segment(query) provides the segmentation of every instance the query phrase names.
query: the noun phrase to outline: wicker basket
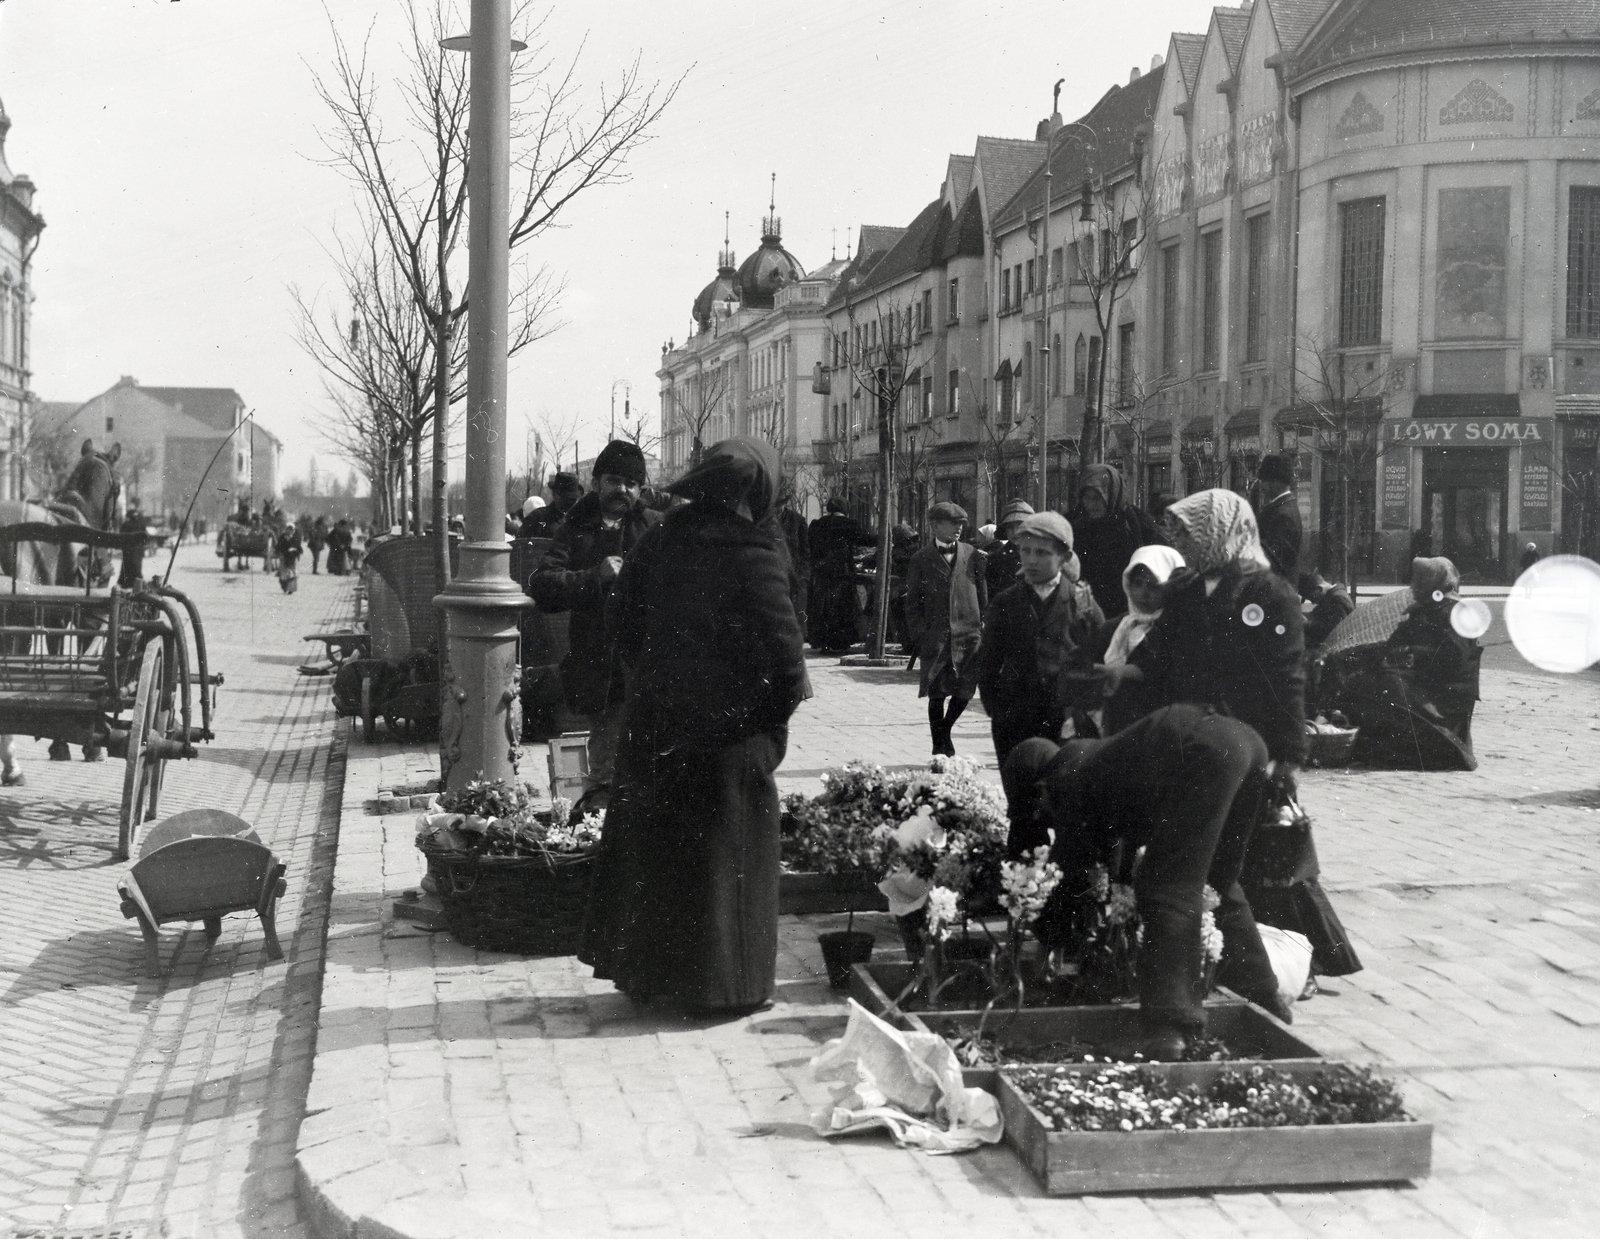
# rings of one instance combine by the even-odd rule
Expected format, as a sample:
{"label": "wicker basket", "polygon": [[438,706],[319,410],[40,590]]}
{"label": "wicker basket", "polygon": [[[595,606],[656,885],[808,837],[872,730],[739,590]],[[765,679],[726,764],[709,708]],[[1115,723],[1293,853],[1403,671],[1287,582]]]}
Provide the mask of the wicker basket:
{"label": "wicker basket", "polygon": [[1307,764],[1311,766],[1328,767],[1343,766],[1350,761],[1359,732],[1359,728],[1314,730],[1307,728],[1308,752]]}
{"label": "wicker basket", "polygon": [[444,907],[449,931],[458,942],[479,949],[542,956],[574,954],[578,947],[592,866],[590,854],[553,854],[547,856],[480,856],[447,849],[422,848]]}

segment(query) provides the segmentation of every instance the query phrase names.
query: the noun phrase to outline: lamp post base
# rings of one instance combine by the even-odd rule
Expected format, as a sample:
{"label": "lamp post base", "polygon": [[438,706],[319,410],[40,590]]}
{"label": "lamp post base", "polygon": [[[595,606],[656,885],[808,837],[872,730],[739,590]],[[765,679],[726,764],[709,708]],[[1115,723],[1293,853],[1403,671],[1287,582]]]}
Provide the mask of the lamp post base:
{"label": "lamp post base", "polygon": [[517,774],[522,733],[521,676],[518,658],[518,613],[534,605],[509,576],[510,547],[503,542],[465,543],[460,548],[461,575],[433,600],[447,615],[446,653],[441,665],[441,712],[440,735],[441,791],[454,793],[475,779],[513,781]]}

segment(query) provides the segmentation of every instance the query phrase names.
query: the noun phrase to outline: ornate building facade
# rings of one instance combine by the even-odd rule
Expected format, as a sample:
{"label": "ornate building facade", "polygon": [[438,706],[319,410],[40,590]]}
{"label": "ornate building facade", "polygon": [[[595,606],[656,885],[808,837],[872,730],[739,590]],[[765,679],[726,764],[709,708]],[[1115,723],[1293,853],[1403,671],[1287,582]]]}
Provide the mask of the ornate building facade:
{"label": "ornate building facade", "polygon": [[35,184],[26,175],[14,173],[7,163],[5,145],[12,122],[0,101],[0,498],[16,498],[24,495],[26,472],[26,438],[34,398],[31,387],[32,258],[45,223],[34,207]]}

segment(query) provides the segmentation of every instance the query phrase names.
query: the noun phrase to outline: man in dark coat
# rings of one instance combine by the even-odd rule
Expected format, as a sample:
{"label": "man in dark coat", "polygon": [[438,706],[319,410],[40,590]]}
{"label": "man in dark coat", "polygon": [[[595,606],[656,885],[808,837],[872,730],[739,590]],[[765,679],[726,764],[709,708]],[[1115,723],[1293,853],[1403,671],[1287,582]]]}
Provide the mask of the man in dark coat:
{"label": "man in dark coat", "polygon": [[826,652],[843,650],[854,644],[858,636],[858,607],[856,591],[854,553],[857,547],[871,544],[873,537],[848,516],[843,499],[834,496],[827,501],[825,514],[810,524],[809,537],[813,568],[810,596],[810,642],[813,648]]}
{"label": "man in dark coat", "polygon": [[978,657],[982,620],[987,601],[984,554],[958,539],[967,514],[959,505],[941,501],[927,511],[933,542],[912,556],[907,568],[904,608],[907,645],[923,659],[919,696],[927,697],[933,754],[954,755],[952,730],[977,687]]}
{"label": "man in dark coat", "polygon": [[318,574],[320,558],[327,545],[329,534],[326,517],[318,515],[305,536],[305,543],[311,554],[313,575]]}
{"label": "man in dark coat", "polygon": [[1014,500],[1005,506],[995,530],[995,540],[984,548],[987,559],[985,568],[988,593],[991,599],[1017,582],[1020,572],[1020,557],[1013,540],[1024,519],[1034,514],[1033,506],[1022,500]]}
{"label": "man in dark coat", "polygon": [[348,570],[354,540],[348,518],[340,518],[329,533],[327,539],[329,574],[334,575],[344,575]]}
{"label": "man in dark coat", "polygon": [[759,439],[733,439],[717,445],[672,490],[691,499],[645,533],[623,570],[609,607],[619,648],[629,663],[632,689],[613,791],[594,867],[579,959],[636,1001],[670,997],[695,1010],[732,1014],[766,1005],[774,993],[778,930],[780,807],[774,774],[786,751],[788,720],[806,694],[805,664],[781,536],[771,520],[779,472],[777,452]]}
{"label": "man in dark coat", "polygon": [[624,672],[605,622],[605,605],[625,559],[650,527],[660,522],[662,516],[641,506],[639,495],[647,480],[644,454],[636,444],[621,440],[610,442],[594,461],[594,490],[578,501],[556,531],[553,543],[529,581],[529,592],[540,609],[548,613],[570,612],[569,651],[561,666],[568,707],[587,717],[590,734],[585,792],[595,791],[610,785],[622,707],[626,693]]}
{"label": "man in dark coat", "polygon": [[[142,543],[137,549],[131,549],[123,551],[118,583],[124,589],[136,588],[141,582],[144,547]],[[147,520],[135,504],[130,507],[119,531],[124,534],[135,533],[145,535],[148,531]]]}
{"label": "man in dark coat", "polygon": [[[548,485],[552,497],[549,504],[525,515],[522,522],[520,536],[524,538],[552,538],[584,494],[580,480],[572,473],[558,472],[551,479]],[[595,472],[599,476],[599,461],[597,457]]]}
{"label": "man in dark coat", "polygon": [[1290,583],[1298,583],[1302,530],[1294,479],[1294,466],[1291,456],[1275,454],[1263,457],[1257,469],[1257,519],[1262,547],[1274,572]]}
{"label": "man in dark coat", "polygon": [[1087,586],[1079,580],[1079,565],[1072,549],[1072,528],[1065,518],[1054,512],[1028,516],[1016,534],[1023,578],[991,600],[985,613],[979,657],[979,685],[999,762],[1003,765],[1013,747],[1032,736],[1059,741],[1068,708],[1060,692],[1061,675],[1083,656],[1105,619]]}

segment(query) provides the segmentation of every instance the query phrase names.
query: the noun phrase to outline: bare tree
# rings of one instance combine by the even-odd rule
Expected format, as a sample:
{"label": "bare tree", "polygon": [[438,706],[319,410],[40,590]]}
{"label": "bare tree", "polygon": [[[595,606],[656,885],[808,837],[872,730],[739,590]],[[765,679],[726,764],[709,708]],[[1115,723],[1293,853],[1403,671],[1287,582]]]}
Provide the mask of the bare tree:
{"label": "bare tree", "polygon": [[878,432],[878,504],[877,602],[870,656],[880,660],[884,655],[888,614],[892,532],[895,521],[895,452],[902,397],[911,380],[932,357],[924,357],[924,340],[911,305],[901,306],[876,296],[865,307],[847,294],[845,302],[846,332],[830,332],[832,350],[847,366],[855,388],[862,392],[876,419]]}
{"label": "bare tree", "polygon": [[686,382],[673,384],[670,397],[673,424],[671,433],[686,432],[690,440],[690,465],[700,464],[707,446],[705,439],[712,419],[724,411],[724,398],[729,394],[731,366],[727,363],[720,363],[708,369],[702,367]]}
{"label": "bare tree", "polygon": [[[333,120],[324,137],[331,159],[351,177],[373,232],[381,236],[432,340],[432,510],[440,578],[449,580],[446,510],[450,404],[466,394],[457,345],[471,297],[463,269],[466,238],[469,92],[467,58],[443,49],[442,40],[468,25],[454,0],[429,0],[426,14],[408,0],[407,69],[398,84],[402,139],[390,138],[365,44],[353,49],[334,28],[334,68],[315,84]],[[521,4],[513,21],[526,29],[527,51],[515,56],[512,68],[512,173],[521,182],[512,203],[509,242],[514,251],[557,224],[568,205],[585,190],[626,180],[622,165],[663,113],[683,79],[664,86],[642,82],[638,59],[586,103],[577,80],[581,51],[560,65],[540,40],[544,18],[529,21],[529,5]],[[563,285],[546,271],[517,262],[512,287],[508,355],[513,355],[556,328],[550,316]]]}
{"label": "bare tree", "polygon": [[[943,437],[943,421],[932,416],[912,418],[907,416],[902,429],[902,446],[897,459],[901,493],[904,497],[902,519],[910,520],[910,513],[915,513],[914,525],[920,532],[925,530],[927,508],[932,499],[936,477],[937,448]],[[914,376],[913,382],[920,382],[920,376]],[[917,392],[912,388],[912,399],[916,398]]]}
{"label": "bare tree", "polygon": [[988,402],[982,398],[981,386],[969,376],[963,379],[972,399],[980,432],[976,450],[977,463],[990,497],[991,519],[998,523],[1004,504],[1005,480],[1010,462],[1017,458],[1019,451],[1026,453],[1026,441],[1020,437],[1012,439],[1025,423],[1005,415],[994,418]]}
{"label": "bare tree", "polygon": [[[1341,578],[1356,593],[1351,561],[1370,547],[1370,529],[1361,528],[1364,490],[1372,503],[1376,463],[1383,450],[1377,418],[1381,411],[1381,393],[1389,372],[1356,373],[1352,361],[1336,346],[1313,334],[1303,334],[1297,342],[1294,407],[1291,422],[1297,437],[1297,448],[1310,454],[1322,467],[1322,560],[1329,552],[1336,558]],[[1330,529],[1327,516],[1334,518]]]}
{"label": "bare tree", "polygon": [[51,496],[59,492],[78,460],[80,446],[74,434],[70,418],[53,418],[45,416],[41,402],[32,399],[25,406],[24,436],[27,473],[33,485],[40,493]]}

